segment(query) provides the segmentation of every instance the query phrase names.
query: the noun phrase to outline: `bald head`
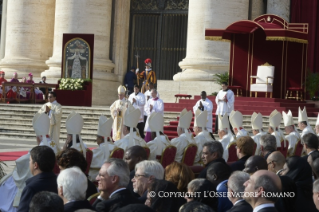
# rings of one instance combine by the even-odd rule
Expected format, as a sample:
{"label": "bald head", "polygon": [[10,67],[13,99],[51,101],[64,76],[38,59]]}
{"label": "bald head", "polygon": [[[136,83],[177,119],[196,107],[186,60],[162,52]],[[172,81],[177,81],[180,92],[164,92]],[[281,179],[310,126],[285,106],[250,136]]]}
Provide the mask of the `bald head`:
{"label": "bald head", "polygon": [[262,156],[256,155],[248,158],[245,164],[245,169],[243,171],[248,173],[251,174],[252,174],[259,170],[268,170],[267,163],[267,162]]}
{"label": "bald head", "polygon": [[269,155],[267,159],[268,169],[270,171],[276,173],[280,170],[283,169],[284,164],[285,164],[286,159],[282,153],[278,151],[275,151]]}
{"label": "bald head", "polygon": [[130,171],[133,171],[135,167],[136,164],[141,161],[146,160],[147,160],[147,155],[146,151],[143,147],[139,146],[133,146],[126,150],[124,157],[124,161],[128,164]]}

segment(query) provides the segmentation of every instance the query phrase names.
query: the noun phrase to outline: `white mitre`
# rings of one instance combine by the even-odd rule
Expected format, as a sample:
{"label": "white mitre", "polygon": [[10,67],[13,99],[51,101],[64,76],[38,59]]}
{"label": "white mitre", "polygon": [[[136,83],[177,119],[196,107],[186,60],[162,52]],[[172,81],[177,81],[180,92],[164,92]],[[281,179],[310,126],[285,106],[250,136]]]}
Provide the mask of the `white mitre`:
{"label": "white mitre", "polygon": [[188,111],[184,108],[181,112],[179,118],[178,127],[183,128],[185,132],[185,133],[189,131],[188,130],[190,126],[192,119],[192,111]]}
{"label": "white mitre", "polygon": [[308,120],[306,108],[305,106],[303,110],[300,109],[300,106],[298,109],[298,122],[306,121],[308,126]]}
{"label": "white mitre", "polygon": [[218,115],[218,129],[221,130],[228,130],[226,131],[230,130],[230,124],[229,126],[228,116],[226,112],[225,115],[223,117],[220,115]]}
{"label": "white mitre", "polygon": [[284,125],[285,127],[289,126],[294,125],[294,121],[293,118],[292,113],[289,109],[288,113],[286,113],[283,111],[282,113]]}
{"label": "white mitre", "polygon": [[234,111],[234,110],[230,113],[229,120],[230,122],[233,127],[233,128],[237,128],[237,130],[241,130],[239,129],[242,128],[243,118],[243,116],[241,112],[237,111]]}
{"label": "white mitre", "polygon": [[110,137],[110,135],[112,130],[113,120],[111,116],[108,120],[106,116],[102,115],[101,115],[99,119],[97,135],[100,136],[104,137],[104,143],[105,143],[104,147],[104,151],[106,154],[109,153],[109,147],[107,143],[108,137]]}
{"label": "white mitre", "polygon": [[125,94],[126,90],[127,89],[123,86],[121,84],[118,88],[118,94]]}
{"label": "white mitre", "polygon": [[[37,136],[42,136],[42,141],[44,145],[49,146],[48,142],[47,141],[46,136],[49,132],[50,126],[50,120],[47,114],[43,113],[42,114],[38,113],[36,113],[33,118],[32,123],[34,130]],[[59,141],[54,141],[57,142]]]}
{"label": "white mitre", "polygon": [[130,146],[134,146],[134,145],[133,138],[134,140],[133,128],[136,128],[139,121],[140,116],[141,114],[141,110],[140,112],[139,108],[135,108],[131,105],[130,105],[125,112],[124,117],[124,125],[128,127],[130,127],[129,145]]}
{"label": "white mitre", "polygon": [[195,127],[201,127],[203,131],[204,130],[206,126],[208,121],[207,116],[207,111],[200,111],[198,108],[195,113],[194,126]]}
{"label": "white mitre", "polygon": [[275,132],[277,127],[278,129],[279,124],[280,126],[281,120],[282,118],[281,113],[280,113],[276,110],[275,110],[270,114],[269,119],[269,124],[273,129]]}
{"label": "white mitre", "polygon": [[255,111],[252,115],[251,119],[252,129],[255,130],[259,130],[261,132],[263,124],[262,119],[262,114],[260,113],[257,114]]}
{"label": "white mitre", "polygon": [[154,140],[159,140],[160,143],[160,131],[163,132],[164,121],[164,117],[159,113],[155,112],[151,114],[149,118],[149,125],[151,132],[156,132],[156,139]]}
{"label": "white mitre", "polygon": [[[72,136],[72,147],[71,147],[83,152],[84,157],[86,157],[86,149],[81,138],[80,134],[83,127],[84,121],[81,115],[73,111],[67,118],[65,125],[66,125],[67,134],[71,134]],[[76,148],[76,135],[80,136],[79,137],[81,150]]]}

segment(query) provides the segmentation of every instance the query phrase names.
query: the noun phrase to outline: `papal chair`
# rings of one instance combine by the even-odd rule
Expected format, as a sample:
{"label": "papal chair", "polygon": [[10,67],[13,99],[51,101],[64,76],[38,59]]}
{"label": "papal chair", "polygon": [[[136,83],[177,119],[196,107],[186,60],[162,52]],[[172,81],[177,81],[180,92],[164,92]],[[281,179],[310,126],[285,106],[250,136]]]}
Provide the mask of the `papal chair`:
{"label": "papal chair", "polygon": [[287,142],[289,141],[283,140],[281,142],[281,147],[277,147],[277,151],[279,151],[285,156],[283,157],[287,157],[289,143]]}
{"label": "papal chair", "polygon": [[[274,73],[274,66],[272,66],[267,63],[261,66],[258,66],[257,72],[257,76],[250,76],[251,80],[250,91],[250,97],[252,97],[252,92],[255,92],[255,97],[257,97],[257,92],[264,92],[266,93],[265,96],[267,99],[267,94],[270,93],[270,98],[272,98],[273,89]],[[253,79],[256,79],[255,83],[253,83]]]}
{"label": "papal chair", "polygon": [[124,155],[124,150],[121,148],[114,148],[114,149],[111,153],[109,157],[112,158],[114,158],[123,159]]}

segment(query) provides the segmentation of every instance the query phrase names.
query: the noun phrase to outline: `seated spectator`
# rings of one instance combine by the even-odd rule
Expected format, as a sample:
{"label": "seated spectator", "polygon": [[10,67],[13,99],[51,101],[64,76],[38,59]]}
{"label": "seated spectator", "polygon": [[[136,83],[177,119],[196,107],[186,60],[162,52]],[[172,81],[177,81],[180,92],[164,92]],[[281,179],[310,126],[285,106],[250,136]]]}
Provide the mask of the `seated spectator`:
{"label": "seated spectator", "polygon": [[193,179],[188,185],[188,193],[185,197],[187,201],[188,202],[195,201],[200,202],[207,205],[213,209],[215,211],[217,211],[218,204],[218,200],[216,196],[213,196],[216,191],[216,187],[209,180],[203,179]]}
{"label": "seated spectator", "polygon": [[275,151],[268,156],[267,160],[268,170],[275,173],[275,174],[279,175],[279,174],[282,170],[285,163],[286,159],[282,153],[278,151]]}
{"label": "seated spectator", "polygon": [[198,178],[205,178],[206,180],[207,170],[209,166],[210,165],[217,162],[221,162],[226,164],[225,159],[224,161],[223,156],[224,150],[222,144],[218,141],[213,141],[211,142],[207,142],[203,145],[202,156],[202,161],[205,166],[205,169],[202,170],[199,175]]}
{"label": "seated spectator", "polygon": [[[276,209],[281,212],[295,212],[296,210],[294,205],[296,200],[297,188],[295,183],[290,177],[286,176],[280,176],[277,174],[280,178],[282,185],[282,190],[281,192],[283,197],[279,197],[275,204]],[[295,196],[291,197],[284,197],[284,194],[289,194],[295,194]]]}
{"label": "seated spectator", "polygon": [[[42,80],[40,81],[38,82],[42,84],[47,84],[46,81],[46,76],[42,76]],[[38,89],[41,90],[43,94],[46,94],[46,88],[42,87]],[[52,91],[52,88],[48,88],[48,92]]]}
{"label": "seated spectator", "polygon": [[257,171],[260,170],[268,170],[267,163],[266,159],[265,158],[261,156],[256,155],[248,158],[245,164],[245,167],[243,171],[246,172],[251,175]]}
{"label": "seated spectator", "polygon": [[114,145],[118,147],[123,149],[125,151],[132,146],[138,145],[144,147],[148,146],[147,145],[144,139],[141,137],[136,129],[137,128],[133,128],[133,135],[132,133],[133,139],[133,145],[131,145],[130,140],[130,130],[131,128],[127,126],[123,125],[123,133],[124,137],[121,139],[114,142]]}
{"label": "seated spectator", "polygon": [[247,136],[242,136],[236,140],[237,150],[236,149],[237,156],[239,160],[231,164],[230,166],[233,172],[234,171],[241,171],[244,169],[245,165],[245,163],[250,156],[254,155],[254,147],[255,143],[253,139],[251,137]]}
{"label": "seated spectator", "polygon": [[30,207],[29,212],[64,212],[64,205],[63,200],[55,193],[46,191],[42,191],[35,194],[30,203]]}
{"label": "seated spectator", "polygon": [[187,187],[188,183],[194,179],[195,177],[193,172],[190,168],[190,167],[182,163],[174,162],[173,162],[165,168],[165,180],[172,182],[177,188],[180,192],[187,192]]}
{"label": "seated spectator", "polygon": [[[279,177],[273,173],[266,170],[259,170],[254,173],[244,184],[245,188],[244,200],[245,200],[251,205],[255,212],[277,212],[276,208],[275,208],[274,204],[277,200],[277,195],[263,195],[263,192],[269,192],[273,194],[276,194],[281,191],[281,182]],[[254,193],[254,195],[249,195],[249,193]]]}
{"label": "seated spectator", "polygon": [[313,200],[317,210],[319,210],[319,180],[316,180],[313,184]]}
{"label": "seated spectator", "polygon": [[135,169],[135,175],[133,179],[132,178],[134,192],[139,194],[141,196],[138,198],[140,202],[144,204],[147,198],[147,188],[150,186],[154,179],[162,180],[164,177],[164,169],[162,165],[158,162],[154,161],[149,161],[145,160],[140,162],[136,164]]}
{"label": "seated spectator", "polygon": [[30,152],[30,162],[29,166],[31,173],[34,176],[26,181],[26,185],[22,192],[20,203],[17,212],[29,212],[29,205],[32,199],[35,194],[41,191],[48,191],[52,192],[57,193],[57,188],[56,175],[52,172],[55,164],[55,153],[50,147],[46,146],[38,146],[33,148]]}
{"label": "seated spectator", "polygon": [[236,171],[234,172],[233,172],[229,179],[227,184],[228,186],[228,191],[230,195],[228,197],[230,201],[231,201],[233,205],[231,209],[228,210],[228,212],[252,212],[253,210],[250,204],[247,203],[243,198],[243,193],[245,189],[244,183],[248,180],[249,180],[250,175],[247,173],[240,171]]}
{"label": "seated spectator", "polygon": [[231,173],[231,169],[227,164],[219,162],[209,165],[207,172],[207,180],[208,180],[213,183],[213,184],[216,188],[217,192],[225,194],[225,196],[219,196],[218,199],[218,211],[221,212],[225,212],[230,209],[233,205],[227,197],[227,186],[228,178],[230,177]]}
{"label": "seated spectator", "polygon": [[[35,97],[37,99],[43,99],[43,95],[42,91],[37,88],[34,89]],[[34,84],[33,78],[33,74],[31,73],[29,73],[28,76],[28,81],[27,79],[26,83]]]}
{"label": "seated spectator", "polygon": [[214,212],[214,210],[210,207],[207,205],[200,202],[194,201],[190,201],[192,202],[189,202],[183,205],[179,210],[179,212]]}
{"label": "seated spectator", "polygon": [[[151,160],[156,160],[156,158],[158,155],[162,155],[163,152],[165,148],[171,145],[171,143],[167,136],[163,133],[160,130],[158,137],[155,132],[152,132],[151,134],[151,138],[152,140],[147,143],[147,145],[150,150],[150,155],[148,159]],[[155,125],[155,123],[159,121],[158,120],[150,119],[149,122]],[[158,122],[160,123],[165,123],[163,122]]]}
{"label": "seated spectator", "polygon": [[[178,211],[181,205],[185,203],[181,194],[180,196],[176,195],[166,196],[161,194],[161,192],[169,194],[169,193],[173,193],[177,194],[178,192],[176,186],[172,183],[168,181],[162,180],[156,180],[155,178],[148,188],[147,201],[146,199],[145,205],[146,205],[155,210],[158,212],[173,212]],[[153,196],[148,195],[152,192],[155,192]]]}
{"label": "seated spectator", "polygon": [[86,191],[88,186],[87,182],[88,182],[87,178],[81,170],[77,167],[71,167],[73,168],[69,168],[62,170],[57,179],[58,188],[58,192],[59,196],[63,199],[64,205],[64,211],[67,212],[72,212],[79,209],[93,209],[89,202],[86,199]]}
{"label": "seated spectator", "polygon": [[284,170],[282,173],[282,175],[290,177],[296,184],[297,185],[297,189],[296,200],[294,205],[296,209],[296,211],[315,211],[315,206],[313,202],[312,195],[312,170],[309,164],[308,163],[305,159],[298,156],[292,156],[286,160],[286,162],[284,166]]}
{"label": "seated spectator", "polygon": [[[85,172],[87,167],[87,163],[82,153],[81,154],[78,150],[71,148],[63,151],[56,157],[57,161],[57,165],[58,164],[60,169],[62,170],[76,166],[77,167],[81,169],[84,174]],[[97,192],[96,186],[88,179],[87,178],[88,183],[87,181],[86,199]]]}
{"label": "seated spectator", "polygon": [[79,151],[83,150],[81,149],[83,148],[87,149],[87,145],[83,142],[84,147],[81,147],[81,143],[80,138],[78,134],[76,134],[76,141],[74,145],[73,144],[73,138],[72,134],[67,134],[67,137],[64,145],[62,149],[63,150],[65,150],[72,147],[73,148]]}
{"label": "seated spectator", "polygon": [[305,135],[304,135],[301,140],[307,155],[303,157],[303,158],[307,160],[308,156],[312,153],[319,153],[318,150],[319,147],[318,144],[319,143],[318,138],[315,134],[309,133]]}
{"label": "seated spectator", "polygon": [[268,156],[273,152],[277,150],[277,144],[276,137],[272,135],[267,134],[260,136],[260,143],[261,153],[264,158],[267,159]]}
{"label": "seated spectator", "polygon": [[126,188],[129,182],[129,169],[127,164],[121,159],[117,159],[111,158],[106,161],[101,168],[99,174],[96,179],[98,182],[98,188],[101,193],[100,195],[94,203],[93,206],[97,211],[106,211],[113,212],[127,205],[134,204],[139,202],[136,197],[132,196],[131,192]]}

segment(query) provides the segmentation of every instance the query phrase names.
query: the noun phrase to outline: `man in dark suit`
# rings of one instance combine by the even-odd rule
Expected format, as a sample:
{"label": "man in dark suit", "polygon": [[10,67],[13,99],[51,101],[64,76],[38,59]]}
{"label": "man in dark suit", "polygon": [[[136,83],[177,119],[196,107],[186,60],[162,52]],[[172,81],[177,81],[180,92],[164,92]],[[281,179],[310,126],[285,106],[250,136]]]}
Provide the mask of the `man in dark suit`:
{"label": "man in dark suit", "polygon": [[34,195],[30,204],[30,208],[29,212],[43,212],[41,211],[50,212],[64,212],[64,205],[63,201],[56,193],[45,191],[41,191]]}
{"label": "man in dark suit", "polygon": [[117,159],[111,158],[106,161],[102,166],[96,179],[98,182],[98,188],[101,193],[97,200],[94,202],[93,206],[98,212],[103,211],[113,212],[127,205],[132,204],[139,203],[136,197],[132,196],[131,192],[126,188],[129,182],[129,169],[127,164],[121,159]]}
{"label": "man in dark suit", "polygon": [[209,166],[210,165],[217,162],[226,163],[224,159],[223,158],[222,159],[224,150],[222,144],[218,141],[210,141],[212,142],[208,142],[204,143],[202,151],[202,160],[205,166],[205,169],[202,170],[199,175],[198,178],[204,178],[206,179],[207,174],[207,170]]}
{"label": "man in dark suit", "polygon": [[275,151],[268,156],[267,160],[268,170],[275,173],[275,174],[279,175],[280,171],[282,171],[284,165],[286,161],[286,159],[284,155],[279,151]]}
{"label": "man in dark suit", "polygon": [[266,159],[264,157],[257,155],[256,155],[248,158],[245,164],[245,168],[242,170],[245,172],[252,175],[254,173],[259,170],[268,170],[267,163]]}
{"label": "man in dark suit", "polygon": [[254,155],[254,147],[255,143],[253,139],[249,136],[245,136],[238,138],[236,141],[236,145],[237,151],[236,149],[237,156],[239,160],[231,164],[230,166],[233,172],[234,171],[242,171],[245,167],[245,163],[248,158],[253,155]]}
{"label": "man in dark suit", "polygon": [[278,212],[274,205],[278,198],[277,196],[281,191],[282,186],[280,178],[274,173],[267,170],[259,170],[254,173],[244,184],[245,188],[244,198],[252,207],[254,212]]}
{"label": "man in dark suit", "polygon": [[226,212],[252,212],[253,210],[251,206],[242,198],[245,187],[243,184],[248,180],[249,180],[249,174],[242,171],[235,171],[230,177],[228,181],[228,192],[232,195],[228,195],[229,200],[233,203],[233,207]]}
{"label": "man in dark suit", "polygon": [[314,152],[318,152],[318,138],[315,134],[309,133],[301,137],[303,145],[307,155],[302,157],[305,158],[303,159],[307,160],[309,155]]}
{"label": "man in dark suit", "polygon": [[46,146],[38,146],[33,148],[30,152],[30,160],[29,167],[33,177],[26,181],[26,186],[23,190],[21,197],[20,203],[17,212],[29,212],[29,205],[32,199],[35,194],[41,191],[48,191],[52,192],[57,193],[57,188],[56,175],[52,172],[55,164],[55,153],[50,147]]}

